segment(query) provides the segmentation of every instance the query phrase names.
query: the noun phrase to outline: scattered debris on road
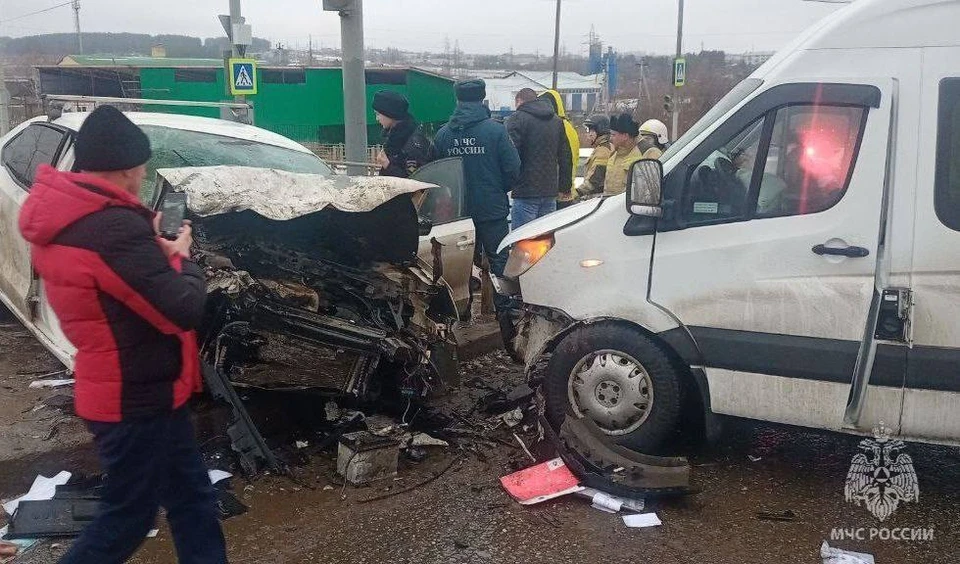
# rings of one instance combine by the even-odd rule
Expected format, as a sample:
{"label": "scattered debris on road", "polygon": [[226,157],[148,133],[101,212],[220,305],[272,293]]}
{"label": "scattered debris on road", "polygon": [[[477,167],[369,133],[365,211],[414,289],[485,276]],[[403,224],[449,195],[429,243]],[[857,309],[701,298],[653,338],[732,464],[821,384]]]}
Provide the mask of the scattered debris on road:
{"label": "scattered debris on road", "polygon": [[761,520],[772,521],[791,522],[797,520],[800,514],[792,510],[788,509],[789,510],[777,511],[757,511],[757,518]]}
{"label": "scattered debris on road", "polygon": [[841,549],[830,547],[826,540],[821,545],[820,554],[823,560],[823,564],[875,564],[875,560],[873,556],[869,554],[846,551]]}
{"label": "scattered debris on road", "polygon": [[29,388],[33,389],[50,388],[56,388],[73,385],[75,383],[75,379],[46,379],[34,380],[29,384]]}
{"label": "scattered debris on road", "polygon": [[501,483],[510,496],[523,505],[532,505],[582,490],[578,479],[567,467],[561,459],[556,458],[500,478]]}

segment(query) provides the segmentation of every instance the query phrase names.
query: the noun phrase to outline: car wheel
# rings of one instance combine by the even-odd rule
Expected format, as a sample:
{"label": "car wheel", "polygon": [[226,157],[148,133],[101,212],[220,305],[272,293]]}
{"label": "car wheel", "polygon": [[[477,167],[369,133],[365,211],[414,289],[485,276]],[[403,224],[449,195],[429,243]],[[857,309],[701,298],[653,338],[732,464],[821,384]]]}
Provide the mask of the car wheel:
{"label": "car wheel", "polygon": [[677,429],[681,407],[681,388],[680,375],[660,346],[639,331],[617,325],[599,324],[576,329],[563,339],[549,360],[544,387],[547,419],[557,430],[565,417],[589,417],[603,433],[616,443],[641,452],[653,452]]}

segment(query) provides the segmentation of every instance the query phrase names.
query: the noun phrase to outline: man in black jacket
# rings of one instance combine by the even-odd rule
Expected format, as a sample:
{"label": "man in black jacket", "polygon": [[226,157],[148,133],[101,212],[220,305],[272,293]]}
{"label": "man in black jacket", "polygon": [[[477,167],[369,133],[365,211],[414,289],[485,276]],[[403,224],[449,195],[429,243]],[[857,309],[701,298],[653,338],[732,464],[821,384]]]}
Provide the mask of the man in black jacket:
{"label": "man in black jacket", "polygon": [[513,185],[512,230],[556,210],[557,194],[569,194],[572,185],[571,152],[564,125],[548,100],[538,99],[533,89],[523,88],[516,97],[517,111],[507,119],[506,125],[511,138],[519,153],[522,165],[520,179]]}
{"label": "man in black jacket", "polygon": [[433,144],[424,136],[418,123],[408,112],[409,103],[403,95],[392,91],[384,90],[376,93],[373,100],[373,106],[378,123],[383,127],[383,152],[378,155],[378,163],[381,167],[380,175],[407,178],[423,165],[436,159],[436,155]]}

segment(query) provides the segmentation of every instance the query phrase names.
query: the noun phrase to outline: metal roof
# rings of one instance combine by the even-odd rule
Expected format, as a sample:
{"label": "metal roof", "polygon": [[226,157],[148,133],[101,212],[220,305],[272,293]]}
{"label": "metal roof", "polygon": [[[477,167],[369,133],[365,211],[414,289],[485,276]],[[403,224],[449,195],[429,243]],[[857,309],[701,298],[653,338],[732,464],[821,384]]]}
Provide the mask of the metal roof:
{"label": "metal roof", "polygon": [[224,62],[220,59],[149,57],[136,56],[126,57],[118,57],[107,55],[68,55],[63,58],[57,66],[64,67],[149,67],[165,68],[174,67],[199,68],[221,68]]}
{"label": "metal roof", "polygon": [[[573,72],[559,72],[557,90],[561,92],[571,90],[594,90],[599,91],[602,87],[603,74],[587,75],[583,75]],[[507,76],[522,76],[538,84],[541,89],[550,89],[552,86],[552,71],[518,71]]]}

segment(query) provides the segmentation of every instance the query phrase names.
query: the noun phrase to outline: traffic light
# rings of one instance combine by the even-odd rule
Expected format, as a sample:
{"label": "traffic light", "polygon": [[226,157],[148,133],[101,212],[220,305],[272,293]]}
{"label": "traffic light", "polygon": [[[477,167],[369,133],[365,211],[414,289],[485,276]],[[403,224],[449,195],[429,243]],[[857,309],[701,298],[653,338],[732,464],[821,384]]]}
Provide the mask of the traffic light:
{"label": "traffic light", "polygon": [[664,103],[663,107],[666,112],[672,113],[674,108],[674,101],[671,95],[664,95]]}

